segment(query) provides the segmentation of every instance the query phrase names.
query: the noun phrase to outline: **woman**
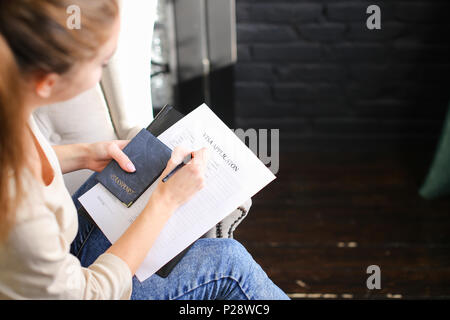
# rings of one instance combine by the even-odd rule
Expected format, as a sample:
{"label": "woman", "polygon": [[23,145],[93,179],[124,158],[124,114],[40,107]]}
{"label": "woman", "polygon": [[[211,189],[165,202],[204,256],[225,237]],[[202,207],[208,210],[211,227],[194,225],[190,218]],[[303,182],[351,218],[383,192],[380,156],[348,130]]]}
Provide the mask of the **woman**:
{"label": "woman", "polygon": [[[275,285],[239,243],[229,239],[199,239],[166,278],[154,275],[141,283],[133,276],[166,222],[174,211],[202,188],[207,157],[204,149],[195,151],[195,158],[166,183],[158,185],[141,214],[117,242],[111,245],[98,228],[85,217],[77,215],[78,197],[95,183],[93,176],[71,197],[64,185],[62,173],[86,168],[100,172],[111,159],[116,159],[124,170],[134,171],[133,165],[121,150],[129,142],[121,140],[51,147],[39,131],[31,115],[32,111],[42,106],[69,99],[92,87],[100,80],[102,68],[115,51],[120,25],[117,2],[112,0],[17,0],[0,2],[0,206],[0,298],[17,299],[29,298],[42,299],[287,299],[286,295]],[[72,3],[80,6],[82,18],[81,30],[66,28],[67,9]],[[166,174],[180,162],[188,150],[175,149],[162,175]]]}

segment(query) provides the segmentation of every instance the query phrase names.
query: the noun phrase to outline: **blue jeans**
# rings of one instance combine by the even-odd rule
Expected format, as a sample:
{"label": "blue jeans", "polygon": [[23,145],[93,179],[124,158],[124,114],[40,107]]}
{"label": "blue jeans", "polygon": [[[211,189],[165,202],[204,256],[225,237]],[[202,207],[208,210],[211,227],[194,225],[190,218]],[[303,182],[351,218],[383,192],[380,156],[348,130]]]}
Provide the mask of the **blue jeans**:
{"label": "blue jeans", "polygon": [[[235,240],[223,238],[201,238],[195,242],[185,255],[172,270],[168,277],[163,278],[155,274],[141,283],[134,275],[133,280],[133,287],[131,299],[154,299],[158,300],[173,299],[198,300],[208,299],[249,300],[249,299],[264,300],[289,299],[285,293],[270,280],[266,274],[241,244]],[[97,226],[85,215],[78,214],[79,226],[78,233],[71,246],[71,253],[79,258],[82,266],[86,267],[93,263],[98,257],[109,248],[111,244]],[[81,206],[78,198],[96,184],[95,173],[71,196],[78,210]]]}

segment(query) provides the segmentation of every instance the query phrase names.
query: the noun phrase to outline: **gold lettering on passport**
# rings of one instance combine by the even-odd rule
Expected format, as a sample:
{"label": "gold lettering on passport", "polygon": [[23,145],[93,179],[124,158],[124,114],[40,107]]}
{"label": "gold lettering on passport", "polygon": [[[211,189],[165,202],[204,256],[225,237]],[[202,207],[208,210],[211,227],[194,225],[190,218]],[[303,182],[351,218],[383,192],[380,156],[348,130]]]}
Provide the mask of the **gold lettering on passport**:
{"label": "gold lettering on passport", "polygon": [[129,194],[132,194],[136,192],[133,189],[126,185],[127,184],[114,174],[111,174],[111,177],[114,182],[125,191]]}

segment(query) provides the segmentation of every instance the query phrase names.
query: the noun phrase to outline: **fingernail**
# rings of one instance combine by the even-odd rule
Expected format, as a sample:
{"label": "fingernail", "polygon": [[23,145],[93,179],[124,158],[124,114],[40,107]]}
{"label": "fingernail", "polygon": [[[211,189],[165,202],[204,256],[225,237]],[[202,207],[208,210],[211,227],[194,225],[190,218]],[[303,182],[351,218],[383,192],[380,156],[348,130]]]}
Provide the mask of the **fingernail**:
{"label": "fingernail", "polygon": [[127,165],[127,169],[132,172],[136,171],[136,169],[132,162],[129,162]]}

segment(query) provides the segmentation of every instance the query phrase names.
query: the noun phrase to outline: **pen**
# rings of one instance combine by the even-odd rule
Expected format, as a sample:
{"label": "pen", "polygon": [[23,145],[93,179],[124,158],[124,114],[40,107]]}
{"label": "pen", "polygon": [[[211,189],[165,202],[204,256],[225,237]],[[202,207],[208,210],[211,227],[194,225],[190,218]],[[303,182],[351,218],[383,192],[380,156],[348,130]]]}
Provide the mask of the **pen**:
{"label": "pen", "polygon": [[186,164],[193,158],[193,153],[191,153],[185,157],[182,162],[175,167],[169,174],[162,179],[162,182],[166,182],[172,175]]}

